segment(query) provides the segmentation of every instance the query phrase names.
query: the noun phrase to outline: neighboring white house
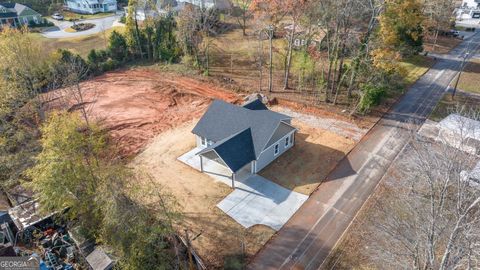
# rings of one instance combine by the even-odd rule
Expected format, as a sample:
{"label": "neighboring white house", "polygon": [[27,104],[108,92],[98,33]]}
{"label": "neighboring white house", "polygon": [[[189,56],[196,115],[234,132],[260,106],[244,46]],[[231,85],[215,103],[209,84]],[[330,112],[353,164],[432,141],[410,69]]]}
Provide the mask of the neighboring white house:
{"label": "neighboring white house", "polygon": [[464,8],[466,8],[475,9],[479,7],[480,0],[463,0],[462,3],[461,7]]}
{"label": "neighboring white house", "polygon": [[[147,17],[152,18],[156,18],[160,16],[164,16],[170,12],[179,12],[184,9],[186,5],[193,5],[198,7],[202,7],[208,9],[213,8],[221,10],[226,10],[232,7],[228,0],[188,0],[166,1],[168,2],[157,0],[150,1],[144,0],[139,0],[137,5],[136,12],[136,19],[140,21],[144,21]],[[124,7],[125,15],[128,16],[129,10],[128,6]]]}
{"label": "neighboring white house", "polygon": [[247,170],[253,174],[257,173],[289,149],[295,144],[295,133],[297,129],[291,125],[291,117],[269,110],[260,100],[257,99],[242,106],[235,105],[219,100],[214,101],[192,131],[197,137],[197,148],[202,149],[197,154],[200,158],[201,169],[203,172],[203,158],[217,162],[230,170],[233,181],[238,172]]}
{"label": "neighboring white house", "polygon": [[92,14],[110,12],[115,12],[117,9],[117,0],[65,0],[65,4],[69,10],[76,13],[85,14]]}
{"label": "neighboring white house", "polygon": [[4,27],[2,26],[19,27],[25,25],[39,24],[43,22],[41,14],[35,11],[27,6],[21,4],[15,3],[0,3],[0,28]]}
{"label": "neighboring white house", "polygon": [[480,0],[463,0],[461,6],[455,11],[457,19],[479,19],[480,17]]}
{"label": "neighboring white house", "polygon": [[232,7],[230,2],[227,0],[177,0],[178,4],[181,5],[187,3],[204,8],[210,9],[211,8],[215,8],[220,10],[224,10],[229,9]]}

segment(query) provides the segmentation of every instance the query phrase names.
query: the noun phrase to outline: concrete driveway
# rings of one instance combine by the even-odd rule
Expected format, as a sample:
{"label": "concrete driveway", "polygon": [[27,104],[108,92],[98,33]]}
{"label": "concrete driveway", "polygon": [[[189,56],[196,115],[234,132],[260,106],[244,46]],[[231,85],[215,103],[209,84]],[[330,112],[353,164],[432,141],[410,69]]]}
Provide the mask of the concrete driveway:
{"label": "concrete driveway", "polygon": [[109,29],[116,25],[119,25],[118,21],[122,15],[113,15],[111,16],[102,18],[94,19],[90,19],[78,21],[77,23],[91,23],[96,25],[93,28],[85,31],[72,33],[66,32],[65,30],[73,25],[73,22],[65,21],[59,21],[52,19],[47,19],[56,25],[52,27],[42,33],[43,36],[47,38],[66,38],[79,37],[89,35],[96,34]]}
{"label": "concrete driveway", "polygon": [[[235,190],[220,202],[217,206],[241,225],[247,228],[257,224],[262,224],[268,226],[277,231],[286,223],[308,198],[308,196],[289,190],[258,175],[252,175],[246,170],[239,172],[235,184]],[[204,159],[204,172],[209,175],[215,180],[230,186],[232,185],[232,181],[230,177],[231,173],[227,168],[213,161]],[[199,171],[200,171],[199,157],[195,155],[202,149],[195,148],[177,159]]]}

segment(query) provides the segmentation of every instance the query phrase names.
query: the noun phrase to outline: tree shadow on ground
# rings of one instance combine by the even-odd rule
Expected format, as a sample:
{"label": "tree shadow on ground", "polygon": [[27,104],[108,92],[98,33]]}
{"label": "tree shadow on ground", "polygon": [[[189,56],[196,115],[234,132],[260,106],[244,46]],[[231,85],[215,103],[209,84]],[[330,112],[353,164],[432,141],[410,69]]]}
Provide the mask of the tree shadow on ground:
{"label": "tree shadow on ground", "polygon": [[[310,195],[335,167],[340,160],[345,157],[345,153],[321,144],[308,141],[310,134],[300,131],[295,136],[295,145],[283,154],[264,169],[258,174],[286,188],[308,195]],[[355,173],[348,163],[343,172],[345,177]]]}

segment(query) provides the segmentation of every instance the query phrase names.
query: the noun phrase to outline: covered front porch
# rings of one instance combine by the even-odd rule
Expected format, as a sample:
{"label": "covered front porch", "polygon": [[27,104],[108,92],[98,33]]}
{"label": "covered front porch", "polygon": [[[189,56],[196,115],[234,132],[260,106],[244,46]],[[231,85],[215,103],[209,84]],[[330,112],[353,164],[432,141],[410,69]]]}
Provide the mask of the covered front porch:
{"label": "covered front porch", "polygon": [[200,171],[209,175],[215,179],[230,186],[235,189],[238,185],[238,183],[247,179],[252,175],[251,170],[252,162],[246,165],[240,169],[238,171],[234,172],[222,161],[220,157],[212,152],[207,153],[202,155],[196,155],[200,152],[205,148],[198,147],[193,149],[184,155],[178,158],[181,161],[191,166]]}

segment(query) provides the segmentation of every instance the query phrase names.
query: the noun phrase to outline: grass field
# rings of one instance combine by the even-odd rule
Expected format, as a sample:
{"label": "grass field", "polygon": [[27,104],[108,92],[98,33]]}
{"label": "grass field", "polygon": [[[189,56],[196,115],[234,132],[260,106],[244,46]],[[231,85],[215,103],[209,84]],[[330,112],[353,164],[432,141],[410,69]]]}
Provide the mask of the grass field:
{"label": "grass field", "polygon": [[461,92],[457,92],[453,99],[451,93],[446,93],[437,105],[436,107],[429,117],[430,120],[437,121],[441,120],[447,116],[452,113],[456,113],[476,111],[480,111],[480,96],[472,95],[467,93]]}
{"label": "grass field", "polygon": [[71,12],[67,11],[63,11],[62,14],[64,16],[64,20],[68,21],[86,19],[94,19],[107,17],[112,16],[116,13],[107,13],[87,14],[78,14]]}
{"label": "grass field", "polygon": [[479,84],[480,78],[480,59],[473,59],[465,66],[464,71],[461,76],[458,85],[458,89],[468,92],[480,94],[480,88]]}
{"label": "grass field", "polygon": [[421,55],[416,55],[409,58],[405,59],[400,63],[401,67],[405,69],[406,73],[405,80],[407,84],[407,85],[411,85],[417,81],[434,63],[434,59]]}
{"label": "grass field", "polygon": [[[480,73],[480,59],[473,59],[466,65],[458,83],[456,96],[452,98],[452,94],[450,93],[445,94],[442,99],[437,105],[435,109],[429,117],[431,120],[438,121],[444,118],[451,113],[456,112],[468,112],[473,110],[477,111],[480,110],[480,89],[479,85]],[[455,84],[456,80],[453,80],[452,85]]]}
{"label": "grass field", "polygon": [[43,45],[46,51],[52,52],[58,49],[68,49],[85,57],[92,49],[105,49],[107,45],[109,36],[114,30],[120,32],[124,31],[124,27],[114,27],[101,33],[79,37],[71,38],[51,39],[43,37],[40,33],[31,33],[32,37],[39,40]]}

